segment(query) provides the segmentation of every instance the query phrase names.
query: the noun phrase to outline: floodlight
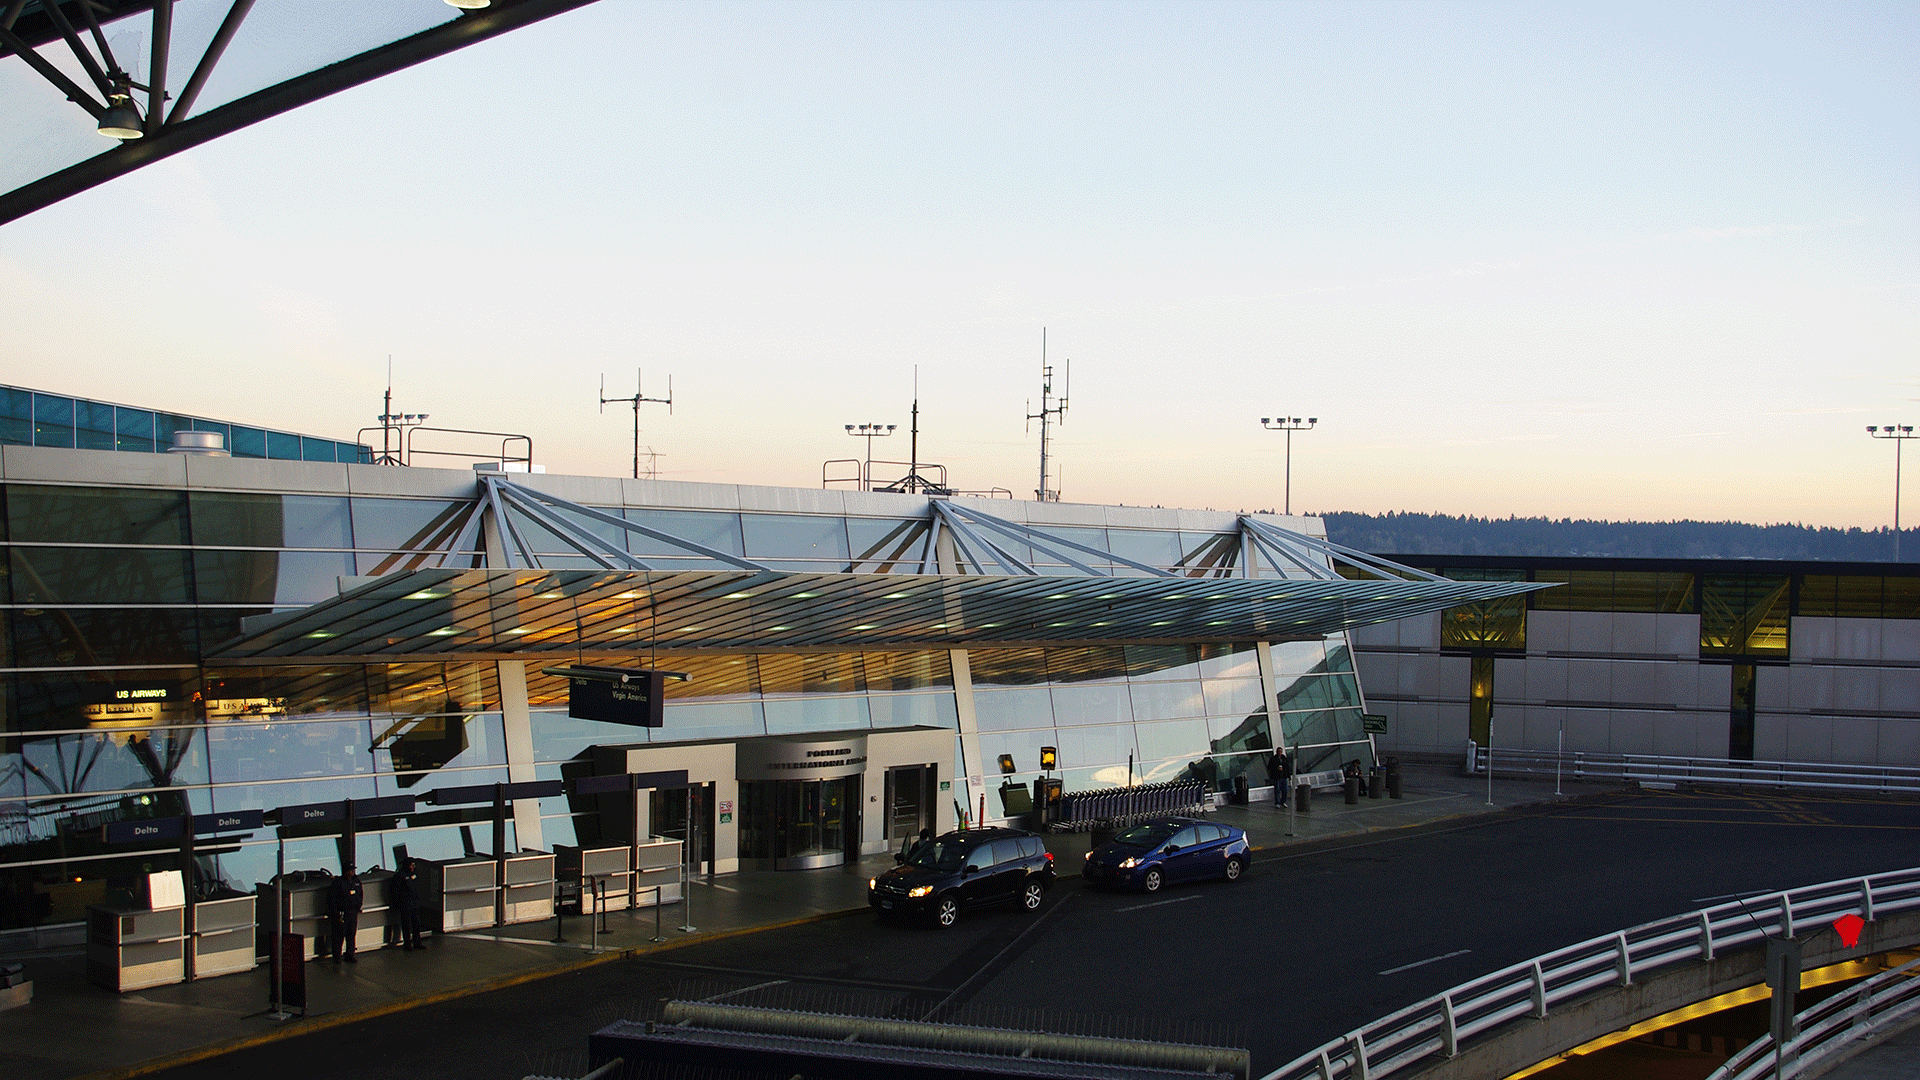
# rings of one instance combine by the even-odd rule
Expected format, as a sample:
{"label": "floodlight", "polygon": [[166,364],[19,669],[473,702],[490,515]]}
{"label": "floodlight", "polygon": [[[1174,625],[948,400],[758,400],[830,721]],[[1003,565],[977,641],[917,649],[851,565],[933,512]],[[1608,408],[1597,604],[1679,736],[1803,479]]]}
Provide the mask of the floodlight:
{"label": "floodlight", "polygon": [[101,135],[123,141],[144,137],[144,126],[137,111],[131,103],[131,96],[121,87],[109,96],[109,106],[101,116],[97,129]]}
{"label": "floodlight", "polygon": [[444,0],[448,5],[463,10],[479,10],[489,7],[492,0]]}

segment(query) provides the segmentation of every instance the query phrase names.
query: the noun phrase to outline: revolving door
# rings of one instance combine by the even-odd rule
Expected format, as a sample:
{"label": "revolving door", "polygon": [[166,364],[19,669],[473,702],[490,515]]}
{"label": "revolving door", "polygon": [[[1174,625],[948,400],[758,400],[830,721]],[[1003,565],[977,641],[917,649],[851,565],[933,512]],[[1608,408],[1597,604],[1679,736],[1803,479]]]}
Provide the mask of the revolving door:
{"label": "revolving door", "polygon": [[845,862],[849,840],[859,835],[854,810],[858,805],[861,778],[857,775],[838,779],[750,781],[740,783],[740,857],[776,870],[807,869],[839,865]]}

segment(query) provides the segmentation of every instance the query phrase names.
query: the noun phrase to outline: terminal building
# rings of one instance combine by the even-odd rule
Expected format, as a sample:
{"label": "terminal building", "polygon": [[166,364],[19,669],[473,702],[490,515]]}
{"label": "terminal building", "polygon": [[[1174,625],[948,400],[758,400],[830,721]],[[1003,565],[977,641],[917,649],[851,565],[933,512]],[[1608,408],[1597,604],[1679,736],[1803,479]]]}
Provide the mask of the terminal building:
{"label": "terminal building", "polygon": [[[436,860],[493,851],[492,808],[433,805],[435,792],[562,780],[560,793],[513,800],[499,840],[514,851],[675,836],[698,871],[814,868],[885,850],[921,829],[1006,820],[1051,746],[1067,791],[1199,777],[1218,788],[1267,786],[1265,755],[1279,738],[1308,773],[1374,760],[1348,631],[1361,625],[1500,600],[1541,586],[1515,581],[1450,581],[1327,544],[1318,519],[1052,502],[556,476],[501,463],[450,470],[370,464],[365,446],[330,439],[331,460],[160,451],[159,444],[82,449],[82,422],[30,395],[31,426],[0,430],[6,557],[0,736],[0,928],[65,924],[151,870],[186,869],[191,890],[247,892],[286,868],[392,867],[398,850]],[[567,666],[671,672],[659,728],[571,717]],[[108,843],[106,826],[130,821],[265,810],[265,827],[188,854],[175,844]],[[418,808],[363,825],[350,840],[277,820],[276,808],[412,795]],[[581,792],[582,777],[680,773],[686,781],[623,798]],[[142,410],[114,405],[111,431]]]}

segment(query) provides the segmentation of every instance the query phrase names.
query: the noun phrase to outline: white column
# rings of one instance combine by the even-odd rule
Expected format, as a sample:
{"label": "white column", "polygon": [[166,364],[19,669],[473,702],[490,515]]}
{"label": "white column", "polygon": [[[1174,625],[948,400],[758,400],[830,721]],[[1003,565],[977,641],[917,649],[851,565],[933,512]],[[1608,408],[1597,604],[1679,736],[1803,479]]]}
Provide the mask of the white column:
{"label": "white column", "polygon": [[963,801],[970,814],[979,814],[980,800],[985,793],[985,780],[971,679],[969,654],[965,649],[950,650],[962,760],[958,764],[963,774],[957,778],[965,782],[957,787],[964,792]]}
{"label": "white column", "polygon": [[[525,662],[501,661],[496,663],[500,692],[509,783],[518,783],[536,780]],[[513,801],[512,809],[518,848],[545,850],[538,799],[522,799]]]}

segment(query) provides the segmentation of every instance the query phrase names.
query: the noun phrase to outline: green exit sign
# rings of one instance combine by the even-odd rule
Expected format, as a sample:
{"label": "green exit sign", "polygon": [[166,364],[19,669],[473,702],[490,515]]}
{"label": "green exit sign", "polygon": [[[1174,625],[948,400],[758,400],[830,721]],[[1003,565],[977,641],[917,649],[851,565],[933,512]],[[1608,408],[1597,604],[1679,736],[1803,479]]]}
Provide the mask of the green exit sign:
{"label": "green exit sign", "polygon": [[1388,732],[1388,718],[1381,714],[1363,714],[1362,721],[1363,732],[1370,734],[1384,734]]}

